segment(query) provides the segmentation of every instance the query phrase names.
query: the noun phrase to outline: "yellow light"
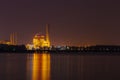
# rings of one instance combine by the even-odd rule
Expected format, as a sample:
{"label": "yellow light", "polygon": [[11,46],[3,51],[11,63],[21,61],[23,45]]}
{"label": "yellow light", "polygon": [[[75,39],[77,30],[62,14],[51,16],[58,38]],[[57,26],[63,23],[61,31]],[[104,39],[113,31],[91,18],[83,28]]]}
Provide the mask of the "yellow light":
{"label": "yellow light", "polygon": [[35,37],[33,39],[34,48],[37,49],[39,49],[41,46],[41,48],[46,47],[50,47],[50,41],[49,40],[45,40],[44,36],[39,36],[35,35]]}
{"label": "yellow light", "polygon": [[33,66],[32,71],[32,80],[50,80],[50,54],[33,54],[33,64],[32,68]]}
{"label": "yellow light", "polygon": [[40,76],[39,64],[41,60],[39,60],[40,55],[36,54],[34,54],[33,57],[33,64],[32,68],[33,66],[32,71],[32,80],[40,80],[39,77],[40,77],[39,74]]}
{"label": "yellow light", "polygon": [[42,57],[42,62],[43,60],[42,67],[42,80],[50,80],[50,55],[46,54],[43,54]]}

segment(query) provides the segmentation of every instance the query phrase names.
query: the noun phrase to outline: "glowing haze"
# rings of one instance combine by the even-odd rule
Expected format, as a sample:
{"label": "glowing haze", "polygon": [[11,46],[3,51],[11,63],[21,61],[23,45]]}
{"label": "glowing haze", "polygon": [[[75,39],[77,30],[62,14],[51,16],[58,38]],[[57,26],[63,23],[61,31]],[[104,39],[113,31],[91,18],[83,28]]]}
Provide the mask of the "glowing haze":
{"label": "glowing haze", "polygon": [[5,40],[9,39],[9,35],[13,32],[17,32],[18,34],[18,40],[19,44],[22,44],[31,43],[33,38],[36,33],[41,33],[39,34],[45,35],[45,26],[47,23],[50,24],[50,35],[51,43],[54,45],[79,45],[98,44],[120,44],[120,22],[119,24],[120,18],[120,4],[119,6],[120,1],[102,0],[65,0],[17,0],[0,0],[0,40]]}

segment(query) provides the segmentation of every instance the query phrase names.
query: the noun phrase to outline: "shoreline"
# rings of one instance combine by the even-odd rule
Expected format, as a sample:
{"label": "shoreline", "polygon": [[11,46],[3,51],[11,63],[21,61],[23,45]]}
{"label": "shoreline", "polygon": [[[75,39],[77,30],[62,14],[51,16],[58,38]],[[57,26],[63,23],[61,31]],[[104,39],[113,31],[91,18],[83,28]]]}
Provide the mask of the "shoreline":
{"label": "shoreline", "polygon": [[33,53],[42,54],[46,53],[49,54],[71,54],[75,55],[73,54],[84,55],[120,55],[120,51],[87,51],[73,50],[25,50],[23,51],[0,51],[0,54],[8,54],[6,53],[13,54],[35,54]]}

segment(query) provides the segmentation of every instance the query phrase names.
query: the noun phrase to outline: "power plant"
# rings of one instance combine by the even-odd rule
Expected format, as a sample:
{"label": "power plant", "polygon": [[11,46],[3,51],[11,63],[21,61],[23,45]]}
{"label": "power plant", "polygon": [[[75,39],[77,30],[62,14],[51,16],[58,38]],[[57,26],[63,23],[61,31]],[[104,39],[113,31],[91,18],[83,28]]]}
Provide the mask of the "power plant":
{"label": "power plant", "polygon": [[50,43],[49,32],[49,26],[50,25],[46,24],[46,36],[38,34],[35,35],[33,39],[34,50],[35,49],[37,49],[45,47],[50,47]]}
{"label": "power plant", "polygon": [[33,38],[33,44],[28,44],[26,45],[27,49],[38,49],[47,47],[48,49],[50,47],[50,43],[49,30],[49,26],[50,25],[46,24],[46,32],[45,36],[40,34],[36,34]]}
{"label": "power plant", "polygon": [[8,40],[0,40],[0,44],[4,44],[11,45],[17,45],[17,34],[16,33],[12,33],[11,35],[10,33],[10,39]]}
{"label": "power plant", "polygon": [[[50,42],[49,29],[49,24],[46,24],[46,26],[45,35],[37,34],[39,33],[35,34],[35,35],[32,40],[32,44],[27,44],[26,47],[28,50],[38,49],[45,48],[49,48],[50,46]],[[17,35],[14,31],[14,33],[11,33],[9,39],[10,40],[0,40],[0,44],[14,45],[17,45]]]}

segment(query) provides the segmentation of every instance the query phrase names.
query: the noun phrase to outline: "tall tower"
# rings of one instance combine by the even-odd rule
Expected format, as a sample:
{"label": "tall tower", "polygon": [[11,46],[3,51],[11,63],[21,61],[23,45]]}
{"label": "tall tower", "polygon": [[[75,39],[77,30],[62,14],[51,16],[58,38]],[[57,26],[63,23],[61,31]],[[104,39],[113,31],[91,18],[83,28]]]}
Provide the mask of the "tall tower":
{"label": "tall tower", "polygon": [[14,34],[12,34],[14,33],[10,34],[10,41],[11,45],[14,45]]}
{"label": "tall tower", "polygon": [[49,24],[46,24],[46,37],[47,47],[50,47],[50,43],[49,30]]}
{"label": "tall tower", "polygon": [[10,43],[13,45],[17,45],[17,34],[13,33],[10,35]]}
{"label": "tall tower", "polygon": [[15,33],[15,45],[17,45],[17,41],[18,41],[17,37],[18,37],[17,33]]}

